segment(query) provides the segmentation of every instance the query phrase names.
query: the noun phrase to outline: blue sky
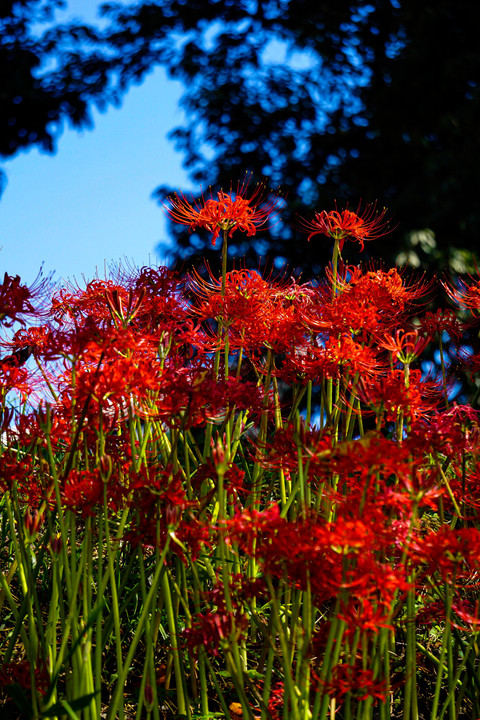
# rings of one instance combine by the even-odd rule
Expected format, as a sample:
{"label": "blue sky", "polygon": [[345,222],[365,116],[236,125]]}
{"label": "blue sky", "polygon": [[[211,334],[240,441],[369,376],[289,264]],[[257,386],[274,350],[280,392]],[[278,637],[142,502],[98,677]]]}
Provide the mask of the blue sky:
{"label": "blue sky", "polygon": [[[54,279],[93,278],[97,270],[103,276],[105,265],[124,258],[139,265],[165,261],[155,251],[156,244],[168,242],[163,211],[151,197],[153,189],[162,184],[185,188],[190,186],[181,164],[182,160],[166,137],[171,129],[181,123],[183,115],[177,104],[183,90],[180,82],[170,80],[162,69],[157,69],[139,86],[132,86],[119,109],[111,107],[104,113],[94,112],[94,129],[80,132],[66,128],[58,143],[57,153],[52,156],[32,149],[1,163],[9,181],[0,200],[0,273],[19,274],[26,283],[32,282],[42,265],[46,273],[55,271]],[[69,8],[61,17],[94,20],[98,0],[69,0]]]}

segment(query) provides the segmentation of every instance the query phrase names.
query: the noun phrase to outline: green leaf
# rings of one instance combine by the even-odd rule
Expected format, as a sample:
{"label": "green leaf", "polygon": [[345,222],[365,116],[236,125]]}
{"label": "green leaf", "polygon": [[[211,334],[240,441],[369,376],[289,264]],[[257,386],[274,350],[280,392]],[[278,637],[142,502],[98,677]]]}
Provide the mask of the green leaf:
{"label": "green leaf", "polygon": [[[41,713],[41,717],[44,718],[65,714],[66,709],[71,717],[75,717],[75,711],[81,710],[88,706],[94,698],[100,691],[88,694],[69,702],[65,700],[61,700]],[[72,710],[72,713],[68,712]]]}
{"label": "green leaf", "polygon": [[[82,630],[66,655],[63,662],[64,665],[71,657],[80,643],[87,633],[88,629],[93,626],[99,613],[103,610],[104,604],[104,600],[102,600],[97,607],[92,610]],[[46,703],[48,702],[55,688],[61,668],[59,670],[52,678],[45,698]]]}

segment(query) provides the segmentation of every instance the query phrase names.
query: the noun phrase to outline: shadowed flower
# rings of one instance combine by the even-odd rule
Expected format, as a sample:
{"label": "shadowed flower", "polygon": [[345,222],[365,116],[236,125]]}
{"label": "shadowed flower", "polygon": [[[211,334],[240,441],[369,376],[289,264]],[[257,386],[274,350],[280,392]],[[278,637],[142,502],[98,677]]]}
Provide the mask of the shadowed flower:
{"label": "shadowed flower", "polygon": [[352,695],[359,701],[371,698],[375,701],[378,700],[384,701],[387,696],[387,685],[385,681],[379,678],[375,678],[372,670],[358,667],[358,663],[351,665],[344,663],[336,664],[332,669],[328,682],[324,682],[325,692],[332,697],[335,697],[341,704],[347,695]]}
{"label": "shadowed flower", "polygon": [[169,198],[170,206],[164,206],[167,214],[177,223],[189,226],[190,232],[198,228],[203,228],[212,233],[212,244],[215,245],[217,238],[221,231],[228,232],[229,238],[238,229],[250,236],[256,235],[257,228],[263,226],[273,212],[278,209],[280,201],[278,196],[271,197],[264,183],[259,183],[250,197],[246,197],[248,186],[248,179],[237,186],[236,193],[231,190],[229,194],[222,190],[217,193],[217,200],[214,199],[210,188],[210,199],[205,199],[202,193],[201,201],[192,200],[191,204],[181,192]]}
{"label": "shadowed flower", "polygon": [[454,282],[443,281],[442,284],[451,299],[463,310],[470,310],[477,318],[480,311],[480,279],[469,276],[471,283],[458,276]]}
{"label": "shadowed flower", "polygon": [[43,301],[50,290],[51,282],[51,276],[42,277],[41,270],[30,287],[23,285],[19,276],[10,276],[5,272],[3,282],[0,282],[0,323],[5,327],[12,327],[15,322],[20,322],[23,326],[25,323],[25,316],[39,317],[44,313]]}
{"label": "shadowed flower", "polygon": [[365,241],[375,239],[389,232],[388,224],[385,220],[386,209],[377,214],[375,203],[367,206],[361,215],[359,206],[356,213],[351,211],[347,208],[341,211],[335,210],[330,212],[324,211],[315,213],[313,221],[300,218],[299,230],[309,232],[308,241],[316,234],[325,234],[339,243],[340,253],[346,240],[357,241],[360,245],[360,249],[363,250]]}

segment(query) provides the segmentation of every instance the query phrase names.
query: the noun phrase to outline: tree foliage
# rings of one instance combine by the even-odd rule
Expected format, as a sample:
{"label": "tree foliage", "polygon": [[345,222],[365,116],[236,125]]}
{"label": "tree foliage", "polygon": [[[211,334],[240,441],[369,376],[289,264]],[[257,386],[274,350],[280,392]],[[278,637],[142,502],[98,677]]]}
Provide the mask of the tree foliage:
{"label": "tree foliage", "polygon": [[[476,130],[480,100],[480,56],[476,48],[476,2],[465,0],[460,5],[452,0],[346,0],[312,3],[308,0],[192,0],[162,0],[131,7],[109,6],[109,42],[124,85],[143,76],[156,62],[166,66],[172,76],[184,81],[186,89],[182,101],[188,123],[172,131],[172,138],[183,155],[193,183],[216,186],[235,181],[247,169],[289,192],[289,217],[331,205],[334,198],[355,206],[360,198],[388,206],[399,226],[383,247],[385,257],[395,256],[409,231],[432,229],[436,241],[422,246],[441,263],[446,261],[450,246],[475,249],[480,228],[476,160],[480,151],[480,138]],[[317,244],[299,244],[289,228],[270,236],[269,254],[287,258],[292,264],[310,268],[325,259]],[[178,235],[178,255],[188,258],[205,247],[194,239]],[[235,250],[253,259],[267,249],[248,240]]]}
{"label": "tree foliage", "polygon": [[[182,101],[187,121],[170,134],[195,186],[230,187],[249,170],[258,181],[265,176],[275,190],[279,185],[288,195],[284,225],[272,228],[263,241],[245,239],[231,249],[251,262],[266,254],[316,273],[330,251],[318,242],[298,243],[298,234],[290,229],[297,216],[348,202],[354,210],[360,199],[390,208],[396,230],[382,242],[381,254],[388,260],[394,259],[409,237],[410,260],[447,263],[453,248],[476,249],[480,228],[476,159],[480,154],[477,123],[480,113],[480,54],[476,50],[477,4],[472,0],[424,0],[340,0],[336,2],[299,0],[155,0],[125,4],[107,3],[102,10],[106,20],[103,28],[55,26],[52,22],[53,11],[62,0],[7,0],[0,11],[0,155],[8,157],[33,144],[52,152],[64,119],[75,125],[88,124],[90,104],[114,102],[134,83],[159,64],[186,86]],[[187,260],[211,252],[207,238],[176,233],[175,257]],[[157,189],[159,200],[164,199],[169,188]],[[41,33],[42,22],[49,20],[51,24]]]}
{"label": "tree foliage", "polygon": [[91,126],[91,105],[93,101],[103,108],[110,102],[117,102],[119,97],[110,80],[108,63],[101,45],[100,35],[94,28],[85,26],[64,26],[55,24],[55,12],[66,4],[61,0],[2,0],[0,7],[0,157],[8,158],[29,147],[36,146],[47,152],[53,153],[65,120],[76,127]]}

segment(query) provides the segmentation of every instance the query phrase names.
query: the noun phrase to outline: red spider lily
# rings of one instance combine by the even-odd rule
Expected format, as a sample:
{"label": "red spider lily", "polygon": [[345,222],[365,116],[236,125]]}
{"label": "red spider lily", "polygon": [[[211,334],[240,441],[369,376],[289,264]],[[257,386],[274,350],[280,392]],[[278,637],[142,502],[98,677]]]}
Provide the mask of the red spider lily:
{"label": "red spider lily", "polygon": [[480,629],[480,602],[477,598],[474,602],[464,599],[460,599],[452,604],[452,609],[461,621],[469,627],[466,628],[461,626],[457,623],[453,621],[452,624],[456,627],[462,630],[466,629],[469,633],[478,632]]}
{"label": "red spider lily", "polygon": [[105,293],[107,303],[110,309],[115,326],[119,320],[120,324],[124,326],[133,320],[139,312],[147,290],[143,287],[135,299],[132,289],[129,290],[126,299],[122,297],[121,291],[117,288],[113,289],[107,289]]}
{"label": "red spider lily", "polygon": [[[202,497],[203,504],[208,505],[217,492],[216,486],[210,486],[206,481],[216,477],[216,468],[211,458],[207,458],[206,462],[199,465],[192,480],[192,486],[196,492],[198,497]],[[232,501],[238,501],[240,497],[244,499],[252,492],[245,481],[245,471],[235,465],[230,463],[225,470],[224,481],[224,488],[227,495]]]}
{"label": "red spider lily", "polygon": [[385,331],[396,326],[403,313],[401,305],[395,305],[390,301],[378,303],[374,293],[362,295],[353,288],[346,289],[332,299],[332,293],[325,288],[318,288],[310,305],[300,309],[303,321],[307,328],[314,332],[336,336],[341,333],[349,333],[364,342],[368,342],[371,334],[376,332]]}
{"label": "red spider lily", "polygon": [[470,276],[472,283],[468,284],[463,278],[457,277],[454,283],[450,283],[446,281],[442,283],[449,296],[460,308],[478,313],[480,312],[480,279],[475,279]]}
{"label": "red spider lily", "polygon": [[171,466],[163,467],[154,463],[148,467],[143,467],[137,472],[129,471],[124,483],[125,502],[135,509],[135,520],[124,538],[136,545],[140,544],[147,547],[161,547],[165,544],[168,534],[174,531],[177,542],[172,543],[171,549],[187,564],[189,559],[195,561],[201,551],[210,546],[211,527],[197,520],[191,509],[198,506],[197,500],[188,500],[184,489],[180,472],[173,473]]}
{"label": "red spider lily", "polygon": [[246,270],[234,270],[226,274],[224,294],[222,297],[222,280],[215,277],[208,267],[209,275],[208,280],[204,279],[194,271],[190,277],[189,288],[196,302],[193,311],[201,320],[218,319],[222,318],[229,329],[234,327],[240,334],[243,328],[254,324],[260,320],[263,307],[270,302],[275,290],[268,279],[264,279],[258,272]]}
{"label": "red spider lily", "polygon": [[320,380],[327,378],[338,378],[342,375],[349,374],[353,376],[357,373],[367,376],[378,374],[383,368],[383,364],[379,359],[378,354],[374,349],[364,346],[346,334],[339,337],[328,337],[321,347],[310,346],[306,349],[300,348],[299,352],[287,354],[282,371],[277,374],[287,381],[297,374],[316,383]]}
{"label": "red spider lily", "polygon": [[192,626],[184,631],[187,646],[193,651],[198,647],[203,647],[215,657],[219,655],[222,649],[229,646],[234,642],[238,642],[249,625],[248,616],[236,608],[233,613],[228,611],[225,607],[221,608],[217,607],[214,612],[198,613],[192,617]]}
{"label": "red spider lily", "polygon": [[257,438],[252,439],[252,455],[261,466],[270,470],[282,469],[286,473],[295,472],[298,468],[298,454],[299,434],[302,447],[311,460],[322,459],[328,461],[332,453],[332,447],[335,442],[334,438],[327,433],[323,433],[318,430],[312,430],[301,423],[299,432],[296,426],[290,424],[276,431],[273,438],[260,447]]}
{"label": "red spider lily", "polygon": [[[77,379],[75,393],[78,400],[83,404],[88,398],[101,403],[107,400],[117,402],[127,402],[132,398],[145,398],[149,392],[158,389],[160,369],[155,346],[145,338],[141,337],[127,329],[119,328],[111,331],[106,338],[96,344],[91,342],[82,355],[81,362],[75,370]],[[64,378],[68,382],[68,372]]]}
{"label": "red spider lily", "polygon": [[[228,337],[229,351],[240,350],[252,360],[264,349],[271,349],[278,353],[282,353],[304,342],[305,335],[303,326],[299,319],[299,309],[302,303],[308,304],[311,293],[311,287],[297,284],[293,279],[289,283],[282,278],[263,278],[256,271],[235,270],[226,274],[224,292],[220,291],[223,283],[210,272],[208,281],[195,274],[191,275],[191,290],[198,302],[193,311],[203,323],[206,330],[206,344],[210,343],[211,350],[223,347]],[[226,331],[220,340],[215,326],[211,327],[211,320],[221,320]],[[261,362],[258,370],[262,372]]]}
{"label": "red spider lily", "polygon": [[264,226],[272,213],[278,209],[280,202],[278,195],[271,199],[264,183],[259,183],[249,198],[246,197],[248,185],[248,179],[242,185],[238,184],[236,194],[231,189],[229,194],[222,190],[217,193],[217,200],[213,200],[213,195],[206,201],[202,193],[201,202],[193,200],[191,204],[182,193],[177,193],[169,199],[170,206],[164,206],[166,212],[175,222],[189,227],[190,232],[197,228],[203,228],[212,233],[212,242],[214,246],[221,231],[227,232],[230,238],[237,229],[244,232],[249,236],[255,235],[258,228]]}
{"label": "red spider lily", "polygon": [[268,713],[272,720],[280,720],[281,717],[283,717],[282,707],[284,702],[284,682],[277,682],[275,687],[271,688],[268,703]]}
{"label": "red spider lily", "polygon": [[388,232],[388,222],[385,221],[386,209],[378,214],[376,210],[376,203],[367,206],[361,215],[361,205],[359,205],[355,214],[347,208],[341,211],[335,210],[329,212],[323,211],[315,213],[313,221],[300,218],[300,229],[309,233],[308,241],[316,234],[326,235],[337,241],[341,253],[346,240],[357,241],[360,245],[360,249],[363,250],[365,241],[375,239],[384,235]]}
{"label": "red spider lily", "polygon": [[459,529],[448,526],[443,526],[438,530],[429,532],[421,537],[413,537],[409,551],[410,557],[418,566],[422,568],[425,575],[430,575],[438,572],[443,578],[449,581],[454,575],[457,579],[462,571],[470,574],[480,569],[480,531],[476,528]]}
{"label": "red spider lily", "polygon": [[432,286],[421,278],[416,282],[407,281],[397,269],[386,271],[380,269],[365,272],[358,268],[344,266],[336,279],[337,294],[332,298],[331,286],[333,282],[331,271],[327,271],[328,284],[323,284],[311,290],[309,303],[304,303],[299,307],[303,322],[311,331],[326,333],[334,336],[340,333],[350,333],[367,344],[371,339],[371,335],[389,331],[399,326],[405,319],[408,306],[414,303],[418,304],[427,293]]}
{"label": "red spider lily", "polygon": [[[3,688],[12,685],[16,685],[25,690],[30,691],[32,687],[32,670],[29,660],[22,660],[20,661],[15,661],[3,664],[0,669],[0,687]],[[35,678],[35,686],[38,693],[42,695],[46,695],[50,682],[50,676],[46,664],[38,661],[33,670]]]}
{"label": "red spider lily", "polygon": [[45,498],[45,488],[50,485],[52,479],[43,477],[34,467],[34,463],[32,457],[27,455],[20,457],[17,453],[12,457],[8,452],[4,452],[0,458],[0,491],[4,493],[10,490],[14,487],[19,503],[27,507],[38,507]]}
{"label": "red spider lily", "polygon": [[394,360],[398,360],[405,365],[409,364],[419,357],[430,341],[430,337],[424,337],[420,336],[419,331],[415,330],[409,331],[397,330],[394,336],[390,335],[385,335],[384,339],[379,342],[380,345],[391,353]]}
{"label": "red spider lily", "polygon": [[402,568],[391,567],[379,557],[383,551],[396,540],[392,529],[379,527],[383,530],[383,538],[379,531],[378,515],[372,520],[339,518],[335,523],[326,523],[323,519],[314,516],[291,522],[281,518],[273,507],[263,512],[247,511],[226,522],[227,536],[249,555],[254,555],[264,572],[283,580],[287,579],[289,583],[300,589],[310,587],[317,603],[326,602],[338,596],[340,591],[350,591],[361,597],[370,597],[389,606],[398,591],[404,592],[408,586]]}
{"label": "red spider lily", "polygon": [[112,326],[118,318],[128,319],[130,325],[133,321],[136,328],[153,330],[173,321],[179,325],[185,318],[187,304],[182,294],[183,284],[175,273],[166,268],[143,268],[134,275],[119,270],[116,284],[111,279],[103,280],[97,279],[87,284],[85,288],[74,285],[67,286],[53,295],[51,310],[53,317],[62,329],[70,327],[78,328],[88,321],[94,326],[100,329]]}
{"label": "red spider lily", "polygon": [[[52,331],[47,325],[37,326],[38,327],[22,328],[16,332],[12,340],[8,344],[13,350],[12,356],[16,356],[19,353],[26,353],[27,351],[34,356],[44,355],[48,348],[52,346]],[[5,362],[7,358],[3,358],[1,362]]]}
{"label": "red spider lily", "polygon": [[431,452],[448,457],[452,461],[462,461],[462,456],[466,453],[475,453],[480,446],[480,413],[469,406],[454,404],[450,409],[430,414],[428,422],[423,423],[418,429],[420,436],[419,440],[424,443],[425,452]]}
{"label": "red spider lily", "polygon": [[463,328],[458,318],[453,310],[445,309],[438,309],[435,313],[427,312],[420,318],[421,328],[427,336],[433,337],[437,334],[442,335],[445,331],[450,337],[458,339],[462,336]]}
{"label": "red spider lily", "polygon": [[207,647],[216,657],[222,648],[228,647],[232,642],[238,642],[249,625],[249,619],[243,607],[254,598],[259,599],[263,594],[264,586],[263,579],[248,580],[239,574],[231,574],[228,579],[231,608],[228,610],[223,582],[218,577],[212,590],[201,593],[207,607],[204,611],[193,616],[192,621],[192,626],[185,631],[186,642],[189,648]]}
{"label": "red spider lily", "polygon": [[15,321],[24,322],[23,315],[38,315],[42,313],[39,307],[34,307],[33,303],[34,299],[39,297],[45,293],[49,284],[49,278],[43,278],[39,275],[30,288],[22,284],[19,276],[9,276],[6,272],[2,283],[0,283],[0,322],[6,327],[11,327]]}
{"label": "red spider lily", "polygon": [[400,477],[410,472],[410,463],[414,461],[410,457],[411,450],[406,448],[376,432],[372,431],[363,437],[355,440],[341,442],[336,445],[332,444],[330,453],[326,454],[322,449],[322,443],[320,452],[315,448],[307,451],[319,472],[324,464],[323,472],[336,473],[343,476],[351,475],[355,477],[355,482],[359,485],[359,477],[366,478],[370,477],[372,473],[383,474],[387,477],[393,475]]}
{"label": "red spider lily", "polygon": [[[426,280],[423,274],[416,279],[404,269],[390,268],[385,270],[381,267],[376,267],[373,263],[369,263],[366,268],[339,263],[339,271],[336,279],[337,287],[340,292],[354,289],[357,294],[366,298],[374,296],[377,304],[382,307],[393,309],[399,305],[403,309],[405,305],[424,303],[434,284],[434,280]],[[326,270],[327,277],[331,285],[333,279],[332,270],[330,266]]]}
{"label": "red spider lily", "polygon": [[348,604],[344,604],[338,616],[342,620],[346,623],[346,630],[347,634],[352,635],[359,630],[362,634],[367,633],[376,634],[383,628],[394,630],[391,621],[391,609],[387,606],[381,604],[377,606],[369,598],[355,597],[350,597]]}
{"label": "red spider lily", "polygon": [[472,348],[468,346],[462,346],[455,348],[449,348],[449,355],[461,365],[463,369],[469,373],[471,379],[480,372],[480,352],[472,352]]}
{"label": "red spider lily", "polygon": [[[453,476],[448,475],[449,485],[458,506],[462,509],[462,514],[466,514],[468,509],[470,509],[469,515],[473,515],[476,520],[480,512],[480,461],[477,460],[472,467],[464,468],[461,458],[459,458],[459,464],[452,467]],[[445,508],[451,512],[453,505],[449,497],[445,497],[444,502]]]}
{"label": "red spider lily", "polygon": [[[313,449],[306,449],[310,459],[308,465],[310,474],[315,477],[317,484],[322,483],[323,492],[337,504],[337,515],[343,517],[367,517],[369,523],[376,522],[378,535],[387,543],[392,539],[392,529],[395,522],[395,544],[400,544],[407,534],[412,511],[412,499],[430,507],[436,498],[443,493],[443,489],[438,487],[436,473],[428,473],[424,466],[424,456],[422,451],[418,451],[414,443],[390,440],[373,431],[358,440],[341,442],[329,451],[317,452]],[[342,492],[336,492],[328,487],[333,474],[337,475]],[[387,517],[392,518],[391,523],[385,524]]]}
{"label": "red spider lily", "polygon": [[31,401],[33,390],[31,380],[28,371],[24,368],[19,368],[9,364],[0,362],[0,395],[2,398],[12,391],[19,394],[22,402],[26,402],[29,398]]}
{"label": "red spider lily", "polygon": [[[45,416],[44,409],[41,404],[33,413],[22,413],[17,415],[15,421],[15,430],[10,430],[12,442],[18,443],[19,447],[28,447],[35,444],[41,447],[46,447],[45,430]],[[57,448],[57,443],[66,443],[71,436],[71,410],[66,414],[66,418],[62,416],[61,412],[58,408],[51,412],[50,418],[51,424],[50,433],[52,445],[55,451]]]}
{"label": "red spider lily", "polygon": [[226,380],[217,380],[211,367],[200,365],[182,368],[172,367],[165,370],[159,380],[156,395],[152,396],[151,410],[145,409],[149,415],[163,421],[170,427],[191,428],[212,420],[218,422],[227,419],[233,412],[249,408],[252,417],[257,417],[264,410],[262,389],[250,382],[231,377]]}
{"label": "red spider lily", "polygon": [[116,287],[112,281],[97,280],[90,281],[84,289],[74,285],[64,287],[52,296],[51,311],[52,317],[60,326],[65,327],[69,322],[76,327],[80,324],[80,320],[88,317],[95,320],[95,325],[102,326],[111,324],[111,318],[109,309],[105,299],[105,291]]}
{"label": "red spider lily", "polygon": [[72,470],[65,482],[62,494],[62,500],[66,507],[85,517],[94,515],[97,509],[103,507],[104,487],[103,480],[98,470],[89,471],[81,470],[83,471]]}
{"label": "red spider lily", "polygon": [[341,703],[347,694],[353,696],[358,702],[370,698],[377,700],[385,701],[388,691],[386,682],[374,677],[374,671],[362,668],[357,665],[350,665],[341,663],[333,667],[329,680],[323,683],[325,692],[332,697],[336,698],[337,702]]}
{"label": "red spider lily", "polygon": [[409,416],[411,420],[417,420],[426,416],[433,411],[441,400],[440,388],[433,382],[422,378],[421,370],[410,370],[408,387],[406,387],[403,371],[393,370],[384,375],[380,374],[369,378],[365,377],[361,378],[356,389],[359,399],[379,416],[395,423],[401,412]]}
{"label": "red spider lily", "polygon": [[[27,483],[27,479],[32,473],[32,462],[30,457],[20,457],[16,454],[13,456],[6,452],[0,456],[0,490],[3,494],[15,486],[21,488]],[[35,504],[31,503],[32,507]]]}
{"label": "red spider lily", "polygon": [[27,508],[24,515],[24,526],[26,534],[32,538],[36,536],[44,520],[43,515],[37,509]]}

